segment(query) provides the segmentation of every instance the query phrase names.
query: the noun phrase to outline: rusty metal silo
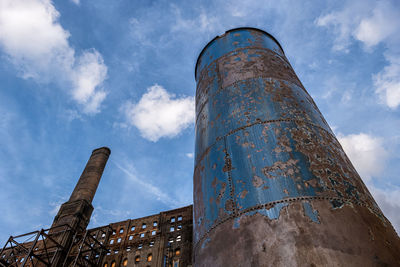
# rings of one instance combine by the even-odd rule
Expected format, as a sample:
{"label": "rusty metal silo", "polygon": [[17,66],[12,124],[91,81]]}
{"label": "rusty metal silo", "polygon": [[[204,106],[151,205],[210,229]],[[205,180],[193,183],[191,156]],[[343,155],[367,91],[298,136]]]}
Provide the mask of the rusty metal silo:
{"label": "rusty metal silo", "polygon": [[400,266],[400,241],[391,224],[384,216],[344,152],[324,118],[296,75],[275,38],[262,30],[251,28],[236,28],[214,39],[201,52],[196,65],[196,138],[194,184],[194,266]]}

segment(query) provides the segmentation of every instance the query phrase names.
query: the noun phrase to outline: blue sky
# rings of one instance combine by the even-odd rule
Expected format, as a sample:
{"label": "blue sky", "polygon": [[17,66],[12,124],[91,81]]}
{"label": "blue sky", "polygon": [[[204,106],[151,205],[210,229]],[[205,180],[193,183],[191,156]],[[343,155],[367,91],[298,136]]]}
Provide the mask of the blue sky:
{"label": "blue sky", "polygon": [[50,226],[60,204],[67,201],[93,149],[102,146],[110,146],[112,153],[93,203],[95,209],[91,223],[92,227],[152,214],[192,203],[192,188],[194,137],[194,97],[195,91],[194,68],[198,54],[211,39],[231,28],[245,26],[257,27],[270,33],[278,39],[300,79],[314,99],[354,164],[385,213],[399,232],[400,223],[400,84],[400,3],[394,0],[306,1],[257,1],[179,1],[121,0],[117,1],[59,0],[0,0],[0,230],[0,245],[10,236]]}

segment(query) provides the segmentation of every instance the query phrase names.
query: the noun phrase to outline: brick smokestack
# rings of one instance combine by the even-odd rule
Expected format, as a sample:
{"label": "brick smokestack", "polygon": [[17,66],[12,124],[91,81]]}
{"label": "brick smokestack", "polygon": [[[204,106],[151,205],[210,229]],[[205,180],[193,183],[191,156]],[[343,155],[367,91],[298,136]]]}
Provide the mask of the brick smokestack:
{"label": "brick smokestack", "polygon": [[[49,235],[55,240],[64,248],[69,248],[73,242],[74,236],[82,236],[86,229],[93,211],[93,207],[91,203],[93,199],[103,172],[107,161],[111,152],[109,148],[105,147],[94,149],[78,182],[69,200],[61,205],[57,215],[55,216]],[[53,266],[62,266],[68,251],[64,250],[57,250],[53,258]]]}
{"label": "brick smokestack", "polygon": [[92,202],[98,186],[101,177],[108,159],[111,152],[109,148],[105,147],[102,147],[97,149],[93,150],[92,154],[89,159],[83,172],[73,192],[70,197],[69,202],[72,202],[78,200],[85,200],[90,203]]}
{"label": "brick smokestack", "polygon": [[400,266],[400,240],[390,222],[386,219],[344,152],[341,146],[316,105],[296,75],[278,42],[269,34],[261,30],[252,28],[239,28],[228,31],[212,40],[202,51],[196,65],[196,129],[194,187],[194,266]]}
{"label": "brick smokestack", "polygon": [[52,227],[61,226],[59,225],[67,224],[75,230],[73,231],[84,231],[89,223],[93,208],[91,204],[107,161],[111,152],[109,148],[104,147],[93,150],[91,155],[80,178],[71,195],[69,200],[63,204],[54,220]]}

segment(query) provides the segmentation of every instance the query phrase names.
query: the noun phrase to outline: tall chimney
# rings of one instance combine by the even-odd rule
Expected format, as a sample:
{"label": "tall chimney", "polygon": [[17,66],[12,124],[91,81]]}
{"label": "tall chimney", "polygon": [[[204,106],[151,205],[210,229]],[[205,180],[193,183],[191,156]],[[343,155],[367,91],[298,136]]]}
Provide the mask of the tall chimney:
{"label": "tall chimney", "polygon": [[[93,208],[91,204],[107,161],[111,152],[109,148],[105,147],[94,149],[79,180],[69,200],[63,204],[61,206],[53,222],[51,229],[49,233],[53,239],[57,241],[60,245],[67,249],[70,246],[75,234],[79,235],[83,233],[89,223]],[[53,266],[61,266],[66,256],[66,251],[60,249],[53,257]]]}
{"label": "tall chimney", "polygon": [[201,52],[196,65],[196,137],[194,183],[194,266],[400,266],[400,241],[390,222],[386,219],[354,168],[311,97],[307,92],[293,70],[280,45],[271,35],[261,30],[252,28],[237,28],[213,39]]}
{"label": "tall chimney", "polygon": [[106,164],[108,159],[111,152],[109,148],[104,147],[93,150],[92,154],[73,192],[70,197],[69,202],[72,202],[78,200],[85,200],[91,203],[93,199]]}

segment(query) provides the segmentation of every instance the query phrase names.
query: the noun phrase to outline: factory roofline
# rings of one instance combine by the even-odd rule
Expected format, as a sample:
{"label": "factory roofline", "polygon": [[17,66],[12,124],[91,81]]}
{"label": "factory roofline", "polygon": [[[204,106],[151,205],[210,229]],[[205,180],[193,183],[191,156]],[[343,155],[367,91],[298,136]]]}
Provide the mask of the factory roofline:
{"label": "factory roofline", "polygon": [[282,51],[284,54],[284,51],[282,47],[275,37],[269,33],[263,30],[257,28],[251,27],[238,27],[226,31],[224,34],[220,35],[217,36],[207,43],[201,51],[196,61],[195,70],[195,80],[196,78],[197,69],[199,61],[199,60],[202,55],[207,48],[217,39],[230,32],[236,31],[239,30],[253,30],[261,32],[268,36],[274,41],[275,41]]}

